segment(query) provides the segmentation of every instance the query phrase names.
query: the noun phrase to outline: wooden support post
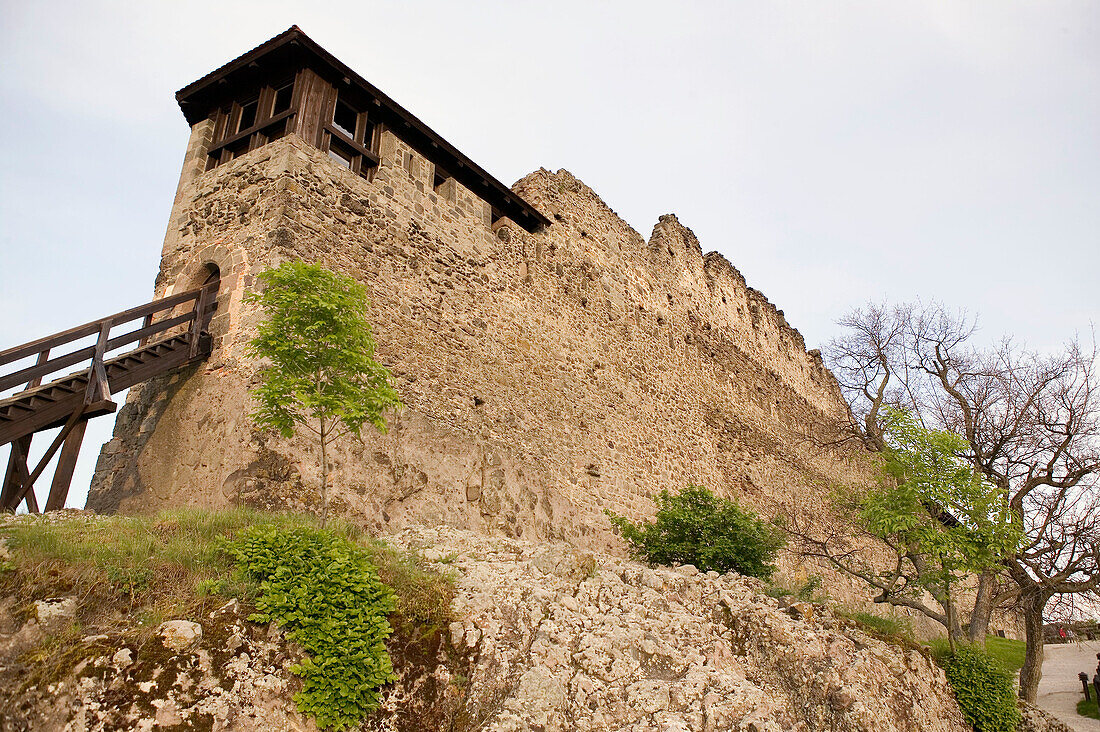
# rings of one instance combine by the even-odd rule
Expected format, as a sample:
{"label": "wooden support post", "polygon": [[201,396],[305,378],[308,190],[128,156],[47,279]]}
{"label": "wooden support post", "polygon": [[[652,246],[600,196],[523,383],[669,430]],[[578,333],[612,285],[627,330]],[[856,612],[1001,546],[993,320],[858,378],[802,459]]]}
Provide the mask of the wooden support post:
{"label": "wooden support post", "polygon": [[66,438],[63,444],[53,478],[50,493],[45,505],[45,511],[57,510],[64,507],[87,424],[88,419],[80,419]]}
{"label": "wooden support post", "polygon": [[[153,314],[147,314],[143,320],[142,329],[147,328],[152,325],[153,321]],[[148,337],[142,337],[138,343],[138,347],[144,347],[147,343],[149,339]]]}
{"label": "wooden support post", "polygon": [[8,461],[4,476],[3,486],[0,490],[0,511],[15,511],[20,502],[15,497],[20,494],[24,482],[30,473],[27,464],[27,456],[33,435],[26,435],[12,442]]}
{"label": "wooden support post", "polygon": [[27,459],[32,435],[28,435],[13,442],[8,467],[3,493],[3,499],[0,503],[0,508],[14,512],[22,501],[26,500],[28,511],[37,514],[39,510],[36,496],[32,489]]}
{"label": "wooden support post", "polygon": [[23,497],[26,503],[27,507],[29,513],[36,514],[40,513],[40,511],[36,496],[33,490],[33,485],[31,485],[25,489]]}
{"label": "wooden support post", "polygon": [[[40,366],[48,361],[50,350],[47,348],[39,353],[36,363],[36,366]],[[37,387],[41,384],[42,376],[40,375],[31,380],[26,387],[28,389],[32,389]]]}
{"label": "wooden support post", "polygon": [[88,376],[88,384],[84,400],[84,406],[110,399],[111,394],[106,375],[104,364],[104,360],[111,324],[107,319],[102,323]]}
{"label": "wooden support post", "polygon": [[35,513],[39,512],[36,498],[33,492],[33,484],[39,477],[58,449],[67,438],[78,422],[82,421],[82,416],[86,410],[82,407],[75,411],[70,417],[59,433],[54,439],[37,465],[22,482],[15,492],[12,499],[16,508],[20,501],[26,498],[29,510]]}

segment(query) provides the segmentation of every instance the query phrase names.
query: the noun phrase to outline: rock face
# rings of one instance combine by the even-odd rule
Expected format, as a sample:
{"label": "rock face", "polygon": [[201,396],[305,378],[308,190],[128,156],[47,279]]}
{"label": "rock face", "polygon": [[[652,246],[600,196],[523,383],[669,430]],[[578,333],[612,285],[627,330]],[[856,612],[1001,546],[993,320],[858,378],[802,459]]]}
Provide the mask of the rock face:
{"label": "rock face", "polygon": [[[382,708],[364,724],[366,729],[390,732],[426,732],[430,730],[517,732],[625,731],[640,732],[966,732],[942,672],[920,653],[881,642],[845,625],[820,604],[784,607],[762,593],[760,582],[731,574],[701,573],[695,567],[656,568],[559,544],[538,544],[453,529],[412,527],[387,540],[417,550],[437,567],[453,569],[457,581],[454,620],[428,652],[410,653],[404,640],[390,643],[399,680],[385,690]],[[26,688],[26,651],[41,645],[52,631],[32,617],[19,627],[9,602],[0,597],[0,730],[67,730],[72,731],[196,729],[258,732],[317,729],[297,712],[292,697],[299,684],[288,670],[301,654],[275,628],[250,624],[236,600],[194,622],[169,621],[141,644],[119,643],[117,633],[87,636],[80,645],[88,657],[58,681]]]}
{"label": "rock face", "polygon": [[1022,720],[1016,732],[1074,732],[1070,727],[1047,712],[1039,708],[1021,701],[1019,705],[1022,716]]}
{"label": "rock face", "polygon": [[[116,648],[109,634],[84,637],[78,649],[88,655],[64,678],[46,685],[25,687],[24,652],[48,640],[49,630],[32,620],[13,634],[0,633],[0,730],[7,732],[38,730],[74,732],[101,732],[124,730],[202,729],[241,732],[315,732],[316,724],[299,714],[291,697],[298,683],[287,669],[300,655],[276,630],[247,623],[235,601],[202,619],[213,632],[203,635],[201,624],[182,620],[166,622],[149,642]],[[11,608],[0,601],[0,626],[9,625]]]}
{"label": "rock face", "polygon": [[[448,721],[499,732],[588,730],[699,731],[859,730],[864,732],[967,730],[941,671],[920,653],[884,643],[846,626],[821,606],[782,609],[755,580],[733,575],[701,574],[693,567],[655,569],[633,562],[575,550],[564,544],[546,546],[449,529],[412,528],[391,539],[397,544],[419,549],[428,557],[443,557],[458,570],[458,616],[448,631],[452,647],[467,654],[465,662],[438,666],[430,672],[437,686],[444,686],[452,712]],[[439,719],[439,709],[416,709],[415,689],[425,687],[425,670],[408,670],[386,697],[387,714],[372,722],[373,729],[396,729],[395,717],[407,715]]]}

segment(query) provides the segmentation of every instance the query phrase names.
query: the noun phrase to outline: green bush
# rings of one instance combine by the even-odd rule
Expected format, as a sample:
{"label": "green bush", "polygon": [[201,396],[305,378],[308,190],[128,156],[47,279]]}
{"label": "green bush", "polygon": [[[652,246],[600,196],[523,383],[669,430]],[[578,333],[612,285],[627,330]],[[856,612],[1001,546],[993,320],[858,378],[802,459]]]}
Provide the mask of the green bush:
{"label": "green bush", "polygon": [[743,509],[734,501],[717,497],[704,487],[689,486],[674,496],[664,489],[655,499],[658,509],[653,523],[636,524],[610,511],[604,511],[631,546],[634,557],[658,564],[693,564],[702,571],[735,571],[741,574],[768,579],[775,570],[773,560],[785,541],[779,529],[747,509]]}
{"label": "green bush", "polygon": [[395,611],[393,591],[380,580],[368,550],[328,531],[307,527],[283,528],[260,525],[246,529],[227,546],[244,575],[260,583],[256,606],[259,611],[249,618],[255,622],[275,621],[310,655],[291,670],[302,678],[304,688],[294,697],[300,711],[314,716],[319,727],[341,730],[355,725],[380,704],[379,688],[394,679],[393,668],[384,643],[392,631],[385,614]]}
{"label": "green bush", "polygon": [[937,660],[943,668],[964,716],[976,732],[1014,732],[1021,721],[1021,717],[1017,704],[1014,674],[1008,670],[995,658],[979,647],[964,644],[957,647],[953,654],[941,648],[937,648]]}

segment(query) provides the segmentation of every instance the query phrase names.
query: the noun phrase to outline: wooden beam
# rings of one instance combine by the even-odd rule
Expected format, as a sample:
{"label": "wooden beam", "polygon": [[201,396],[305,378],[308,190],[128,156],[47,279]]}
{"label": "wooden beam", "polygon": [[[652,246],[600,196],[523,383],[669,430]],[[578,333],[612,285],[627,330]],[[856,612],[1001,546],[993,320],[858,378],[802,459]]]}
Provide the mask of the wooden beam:
{"label": "wooden beam", "polygon": [[109,336],[110,327],[109,323],[103,323],[95,349],[95,353],[88,374],[89,381],[83,404],[87,406],[94,402],[109,398],[111,394],[106,375],[104,364],[106,347]]}
{"label": "wooden beam", "polygon": [[24,498],[26,502],[29,514],[30,513],[36,514],[41,512],[40,511],[37,501],[36,495],[33,490],[33,486],[24,489]]}
{"label": "wooden beam", "polygon": [[194,318],[191,325],[190,334],[189,358],[195,358],[199,352],[199,338],[203,325],[202,313],[203,314],[210,296],[209,291],[204,286],[200,292],[196,301],[193,312]]}
{"label": "wooden beam", "polygon": [[14,511],[18,506],[18,501],[15,501],[15,495],[19,493],[23,483],[29,472],[26,460],[33,434],[29,434],[14,440],[11,444],[11,448],[2,486],[0,490],[0,511]]}
{"label": "wooden beam", "polygon": [[77,460],[88,421],[87,419],[80,419],[66,438],[63,445],[53,477],[50,493],[45,505],[45,511],[57,510],[64,508]]}
{"label": "wooden beam", "polygon": [[33,471],[22,481],[22,485],[15,491],[13,498],[16,508],[21,500],[26,498],[29,510],[35,513],[39,512],[36,498],[33,491],[33,485],[49,463],[60,446],[67,438],[81,418],[83,411],[83,406],[74,412],[50,445]]}

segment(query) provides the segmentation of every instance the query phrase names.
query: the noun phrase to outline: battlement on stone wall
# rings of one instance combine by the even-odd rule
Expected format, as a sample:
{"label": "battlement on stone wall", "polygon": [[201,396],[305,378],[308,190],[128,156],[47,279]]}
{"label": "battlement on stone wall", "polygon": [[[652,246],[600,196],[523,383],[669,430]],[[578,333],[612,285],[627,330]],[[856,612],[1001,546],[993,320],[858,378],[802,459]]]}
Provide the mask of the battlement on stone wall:
{"label": "battlement on stone wall", "polygon": [[808,351],[801,333],[788,323],[783,313],[759,291],[749,286],[742,273],[715,250],[704,255],[698,238],[672,214],[661,216],[648,240],[626,223],[588,186],[563,169],[554,174],[542,168],[517,182],[513,188],[555,221],[546,236],[556,248],[570,248],[591,259],[614,286],[616,303],[636,318],[650,316],[661,326],[678,317],[699,322],[703,341],[710,330],[718,329],[823,413],[842,418],[845,407],[835,379],[822,362],[819,350]]}

